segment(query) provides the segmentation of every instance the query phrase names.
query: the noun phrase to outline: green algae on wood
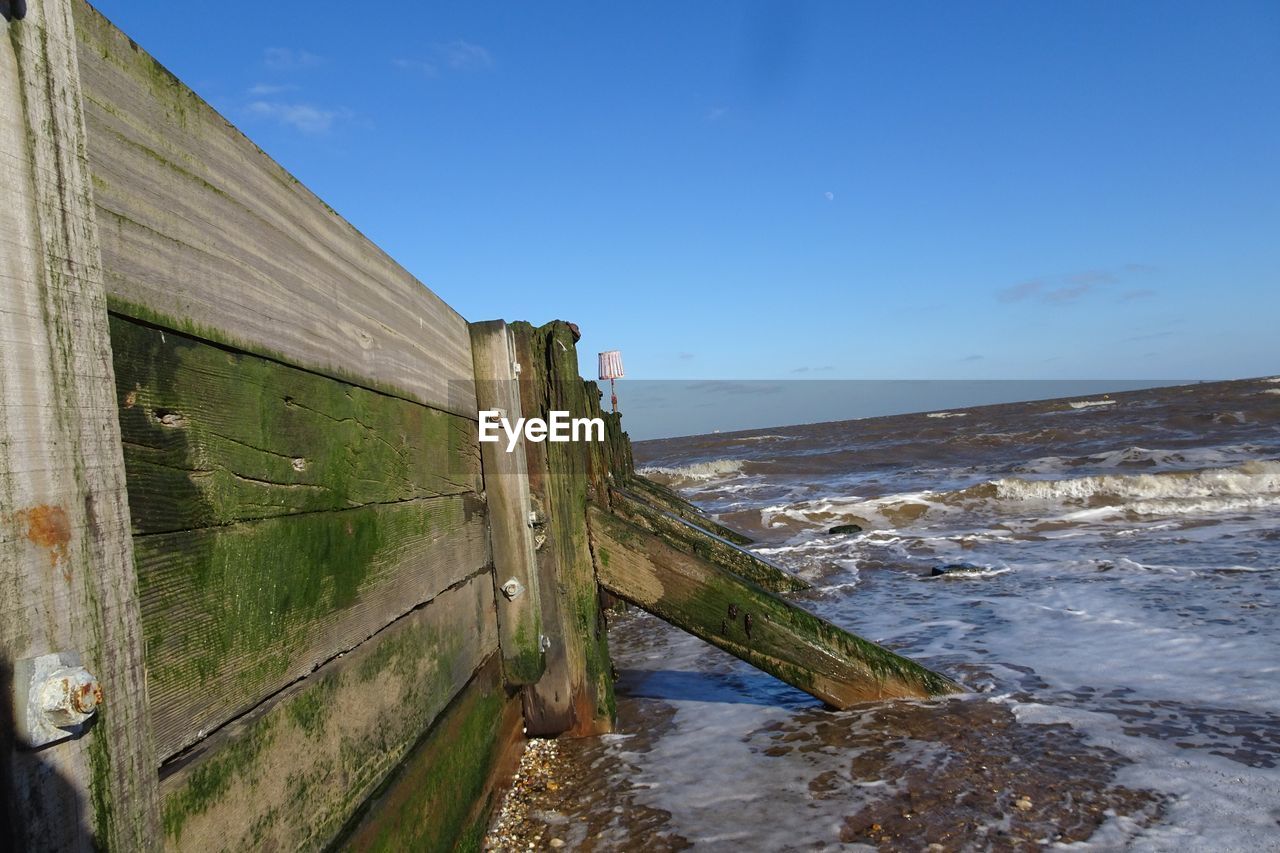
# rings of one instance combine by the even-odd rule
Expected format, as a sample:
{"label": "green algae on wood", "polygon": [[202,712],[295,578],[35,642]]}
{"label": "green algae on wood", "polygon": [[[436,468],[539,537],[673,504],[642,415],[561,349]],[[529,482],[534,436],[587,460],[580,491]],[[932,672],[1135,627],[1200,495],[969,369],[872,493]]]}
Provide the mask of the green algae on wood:
{"label": "green algae on wood", "polygon": [[496,659],[479,671],[395,774],[340,844],[342,849],[367,853],[386,853],[409,850],[431,853],[470,848],[482,835],[495,802],[494,784],[503,767],[505,754],[519,734],[520,720],[517,710],[501,686]]}
{"label": "green algae on wood", "polygon": [[667,544],[693,555],[700,557],[776,593],[796,592],[810,588],[810,584],[730,542],[676,516],[654,508],[634,494],[621,490],[615,490],[611,504],[615,513],[631,522],[660,536]]}
{"label": "green algae on wood", "polygon": [[[531,499],[525,445],[521,441],[508,449],[497,442],[480,443],[495,578],[498,626],[506,683],[516,685],[536,684],[545,668],[542,635],[541,583],[536,565],[534,537],[530,524]],[[522,412],[512,337],[505,323],[499,320],[471,324],[470,330],[475,371],[477,403],[480,411],[501,411],[510,423],[517,422]]]}
{"label": "green algae on wood", "polygon": [[195,528],[256,518],[477,491],[481,480],[474,425],[463,418],[264,359],[215,346],[187,336],[113,317],[110,322],[132,521],[136,533],[151,533]]}
{"label": "green algae on wood", "polygon": [[331,512],[308,513],[198,530],[134,537],[147,651],[148,679],[158,751],[166,756],[199,739],[200,732],[218,725],[336,654],[342,653],[432,596],[487,566],[488,548],[482,504],[473,496],[449,496]]}
{"label": "green algae on wood", "polygon": [[624,482],[623,487],[633,494],[641,497],[655,506],[736,545],[742,546],[752,544],[753,540],[737,531],[720,524],[709,517],[695,506],[668,488],[642,475],[633,472]]}
{"label": "green algae on wood", "polygon": [[492,621],[493,596],[490,578],[483,574],[447,592],[377,634],[350,653],[328,663],[310,677],[287,689],[261,708],[220,730],[161,773],[167,848],[182,851],[273,849],[325,850],[413,749],[452,700],[495,653],[498,643]]}
{"label": "green algae on wood", "polygon": [[[567,633],[579,644],[583,691],[575,702],[575,732],[582,734],[611,731],[615,714],[612,672],[604,614],[600,605],[586,518],[589,489],[600,500],[604,472],[592,468],[593,444],[580,442],[546,443],[548,475],[547,486],[548,535],[559,543],[558,577],[564,600],[563,612],[567,617]],[[598,412],[598,388],[590,394],[579,373],[575,336],[568,324],[557,320],[536,330],[544,361],[535,368],[545,370],[546,394],[541,417],[547,418],[552,410],[568,412],[570,417],[589,417],[594,405]]]}
{"label": "green algae on wood", "polygon": [[592,506],[589,512],[601,584],[618,596],[841,710],[862,702],[899,698],[922,698],[961,691],[961,687],[949,679],[832,624],[701,557],[681,551],[653,533]]}

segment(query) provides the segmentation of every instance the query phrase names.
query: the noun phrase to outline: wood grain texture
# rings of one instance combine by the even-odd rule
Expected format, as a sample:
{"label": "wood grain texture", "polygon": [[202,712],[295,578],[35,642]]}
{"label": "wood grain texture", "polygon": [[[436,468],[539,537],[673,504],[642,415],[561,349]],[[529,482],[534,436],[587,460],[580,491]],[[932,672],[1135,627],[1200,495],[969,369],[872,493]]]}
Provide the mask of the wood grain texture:
{"label": "wood grain texture", "polygon": [[666,487],[634,472],[634,469],[627,478],[622,481],[626,490],[657,507],[736,545],[742,546],[752,544],[753,540],[737,531],[723,525],[710,518],[697,507]]}
{"label": "wood grain texture", "polygon": [[[505,679],[512,685],[535,684],[544,673],[544,655],[540,645],[542,622],[540,584],[535,562],[535,549],[530,520],[531,503],[524,441],[519,442],[508,452],[505,441],[479,443],[483,466],[497,594],[499,631]],[[510,335],[502,320],[471,324],[477,400],[480,410],[500,410],[511,424],[521,417],[521,402]],[[513,579],[522,590],[513,596],[505,595],[500,587]]]}
{"label": "wood grain texture", "polygon": [[810,584],[734,544],[674,515],[653,507],[640,497],[624,490],[612,490],[610,505],[614,513],[636,525],[658,535],[669,545],[688,554],[699,556],[772,592],[779,593],[795,592],[810,588]]}
{"label": "wood grain texture", "polygon": [[922,698],[961,690],[954,682],[880,646],[853,635],[709,561],[675,548],[658,536],[595,507],[588,508],[600,582],[614,594],[841,710],[863,702],[897,698]]}
{"label": "wood grain texture", "polygon": [[[548,636],[549,646],[544,655],[544,673],[536,683],[525,687],[522,693],[523,712],[528,733],[532,736],[554,736],[568,731],[573,727],[575,686],[582,679],[571,658],[571,638],[558,578],[558,543],[547,536],[547,496],[549,473],[544,443],[525,443],[526,467],[529,480],[531,511],[534,517],[535,567],[541,591],[540,602],[542,632]],[[539,413],[544,405],[546,380],[542,339],[529,323],[518,322],[510,325],[514,354],[522,369],[519,385],[522,412]]]}
{"label": "wood grain texture", "polygon": [[172,755],[337,654],[346,652],[408,611],[490,563],[483,506],[475,496],[450,496],[332,512],[309,513],[199,530],[135,537],[135,547],[147,649],[147,667],[157,748],[162,759]]}
{"label": "wood grain texture", "polygon": [[492,665],[482,668],[424,738],[350,834],[342,840],[341,849],[363,853],[443,853],[479,850],[496,802],[495,785],[514,770],[511,745],[520,735],[519,705],[508,700],[501,683],[499,667]]}
{"label": "wood grain texture", "polygon": [[475,576],[400,619],[349,654],[332,661],[253,712],[218,732],[165,774],[162,784],[166,846],[175,851],[323,850],[402,761],[483,663],[497,655],[491,579],[487,573]]}
{"label": "wood grain texture", "polygon": [[259,357],[239,353],[180,334],[112,317],[111,331],[133,530],[139,533],[166,532],[300,512],[333,509],[479,491],[482,487],[475,424],[467,419]]}
{"label": "wood grain texture", "polygon": [[88,133],[88,155],[93,177],[107,289],[114,310],[376,389],[385,389],[421,403],[473,419],[476,413],[467,322],[309,191],[202,100],[94,10],[79,0],[75,4]]}
{"label": "wood grain texture", "polygon": [[[547,658],[547,675],[525,695],[526,721],[532,734],[561,734],[567,711],[572,719],[570,734],[585,735],[611,731],[615,712],[605,618],[600,605],[585,517],[588,494],[602,494],[605,472],[591,463],[601,448],[581,442],[527,444],[530,486],[540,523],[539,567],[543,601],[555,599],[543,612],[544,629],[552,641]],[[567,412],[573,417],[588,417],[593,409],[585,384],[579,375],[574,333],[566,322],[556,321],[535,329],[526,323],[511,323],[521,368],[521,408],[528,416],[546,418],[552,410]],[[598,393],[592,393],[598,412]]]}
{"label": "wood grain texture", "polygon": [[[123,465],[118,429],[99,242],[85,142],[71,0],[33,2],[24,22],[0,22],[0,290],[0,523],[0,785],[0,829],[12,850],[150,850],[157,836],[158,802]],[[101,684],[105,702],[94,725],[79,737],[33,751],[15,750],[10,694],[14,660],[53,652],[77,652]]]}

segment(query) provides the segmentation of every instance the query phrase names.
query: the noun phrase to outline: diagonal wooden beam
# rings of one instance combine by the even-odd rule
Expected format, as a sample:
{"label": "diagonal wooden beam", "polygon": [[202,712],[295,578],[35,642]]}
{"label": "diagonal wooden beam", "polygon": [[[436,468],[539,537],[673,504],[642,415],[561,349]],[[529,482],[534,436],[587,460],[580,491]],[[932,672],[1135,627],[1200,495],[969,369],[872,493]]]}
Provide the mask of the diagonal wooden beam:
{"label": "diagonal wooden beam", "polygon": [[611,507],[614,513],[643,528],[659,535],[668,543],[687,553],[706,558],[742,577],[776,593],[795,592],[811,588],[810,584],[731,542],[684,518],[654,507],[643,498],[627,491],[615,489],[611,493]]}
{"label": "diagonal wooden beam", "polygon": [[863,702],[900,698],[923,698],[962,691],[957,683],[889,650],[851,634],[703,557],[686,553],[655,534],[591,505],[588,514],[599,583],[612,593],[841,710]]}

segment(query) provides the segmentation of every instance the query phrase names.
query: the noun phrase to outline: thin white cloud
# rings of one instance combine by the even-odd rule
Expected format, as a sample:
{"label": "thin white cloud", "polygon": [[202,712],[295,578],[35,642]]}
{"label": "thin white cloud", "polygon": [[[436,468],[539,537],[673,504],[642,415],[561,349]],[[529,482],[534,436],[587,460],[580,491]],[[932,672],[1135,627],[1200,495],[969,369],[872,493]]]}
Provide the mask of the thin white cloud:
{"label": "thin white cloud", "polygon": [[290,71],[301,70],[317,66],[323,61],[322,57],[304,50],[279,47],[274,47],[264,50],[263,63],[267,68],[279,71]]}
{"label": "thin white cloud", "polygon": [[707,121],[713,122],[721,120],[729,114],[730,110],[728,106],[716,106],[708,110],[705,117]]}
{"label": "thin white cloud", "polygon": [[258,100],[250,103],[247,108],[252,115],[272,120],[307,134],[317,134],[329,131],[337,120],[347,117],[346,111],[323,109],[313,105],[304,103],[287,103]]}
{"label": "thin white cloud", "polygon": [[[1097,269],[1071,274],[1041,277],[1027,280],[999,290],[996,295],[1000,301],[1010,303],[1034,299],[1040,302],[1052,304],[1062,304],[1073,303],[1090,294],[1118,283],[1126,276],[1139,275],[1155,272],[1157,268],[1144,264],[1131,263],[1116,269]],[[1130,290],[1121,296],[1122,300],[1145,298],[1157,295],[1152,289]]]}
{"label": "thin white cloud", "polygon": [[434,46],[436,53],[448,67],[458,71],[485,70],[493,66],[493,59],[487,48],[459,39],[450,42]]}
{"label": "thin white cloud", "polygon": [[392,66],[403,72],[420,74],[432,78],[440,76],[443,71],[463,73],[490,70],[494,64],[492,54],[486,48],[460,39],[449,42],[432,44],[429,57],[423,58],[400,58],[392,60]]}
{"label": "thin white cloud", "polygon": [[392,64],[397,70],[422,74],[429,77],[435,77],[439,75],[439,70],[435,64],[426,60],[406,59],[402,58],[392,60]]}
{"label": "thin white cloud", "polygon": [[1131,301],[1153,298],[1158,294],[1155,290],[1146,288],[1131,290],[1121,294],[1121,301]]}
{"label": "thin white cloud", "polygon": [[247,91],[250,96],[260,98],[296,90],[297,86],[288,85],[259,83],[251,86]]}

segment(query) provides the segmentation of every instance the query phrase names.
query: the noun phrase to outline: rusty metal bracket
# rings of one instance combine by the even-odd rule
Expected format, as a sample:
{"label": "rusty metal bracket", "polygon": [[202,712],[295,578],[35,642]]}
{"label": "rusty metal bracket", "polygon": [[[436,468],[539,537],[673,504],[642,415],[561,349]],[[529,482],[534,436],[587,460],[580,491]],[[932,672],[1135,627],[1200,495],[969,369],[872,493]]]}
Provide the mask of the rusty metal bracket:
{"label": "rusty metal bracket", "polygon": [[96,678],[82,666],[80,654],[73,652],[60,652],[15,661],[13,706],[16,733],[21,744],[33,749],[83,734],[91,722],[103,698],[101,688]]}

